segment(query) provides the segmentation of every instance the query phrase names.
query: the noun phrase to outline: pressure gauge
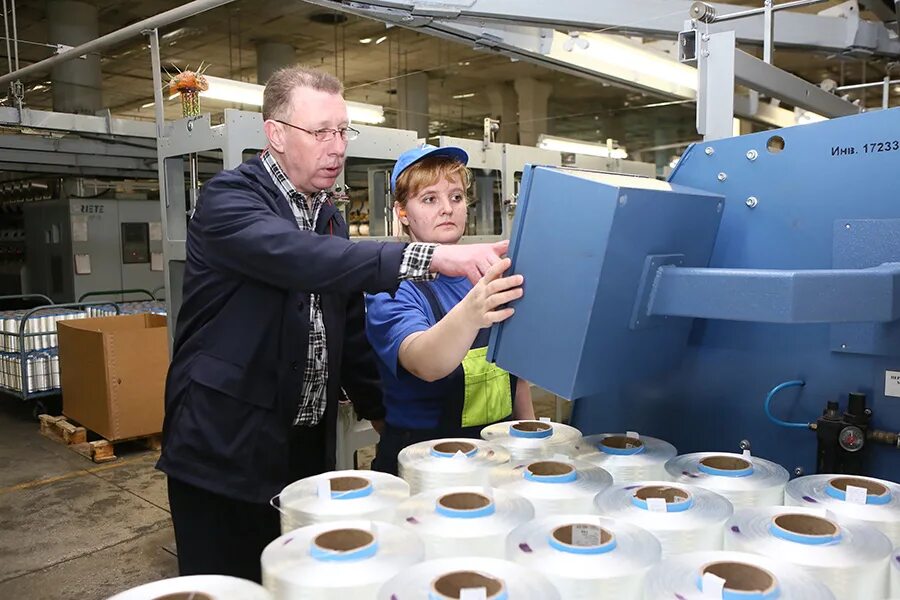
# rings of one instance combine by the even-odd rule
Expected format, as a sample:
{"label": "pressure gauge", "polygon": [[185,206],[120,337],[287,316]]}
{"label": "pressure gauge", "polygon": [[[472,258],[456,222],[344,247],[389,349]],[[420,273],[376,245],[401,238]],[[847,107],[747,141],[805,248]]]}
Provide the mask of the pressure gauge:
{"label": "pressure gauge", "polygon": [[841,447],[848,452],[855,452],[861,449],[865,442],[865,436],[859,427],[850,425],[842,429],[839,435],[839,442]]}

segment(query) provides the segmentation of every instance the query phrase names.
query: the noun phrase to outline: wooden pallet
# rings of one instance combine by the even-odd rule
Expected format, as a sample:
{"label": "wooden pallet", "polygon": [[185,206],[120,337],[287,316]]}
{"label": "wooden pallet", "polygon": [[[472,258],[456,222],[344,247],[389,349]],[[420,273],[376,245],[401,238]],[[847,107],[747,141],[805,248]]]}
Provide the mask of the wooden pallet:
{"label": "wooden pallet", "polygon": [[96,463],[103,463],[116,460],[115,446],[124,443],[139,443],[151,450],[158,451],[161,447],[161,439],[160,435],[154,435],[126,440],[110,441],[102,438],[94,441],[88,441],[87,430],[83,427],[71,423],[64,416],[52,416],[44,414],[39,416],[41,433],[47,437],[63,443],[76,452],[90,459]]}

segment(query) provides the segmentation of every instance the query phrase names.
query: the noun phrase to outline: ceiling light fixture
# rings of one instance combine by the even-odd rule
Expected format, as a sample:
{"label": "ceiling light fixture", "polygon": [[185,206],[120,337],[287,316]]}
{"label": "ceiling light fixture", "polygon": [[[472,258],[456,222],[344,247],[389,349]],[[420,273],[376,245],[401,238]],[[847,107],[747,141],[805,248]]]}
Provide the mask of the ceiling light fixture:
{"label": "ceiling light fixture", "polygon": [[609,158],[624,159],[628,157],[627,151],[622,147],[611,148],[607,145],[588,142],[584,141],[541,134],[538,142],[537,147],[548,150]]}
{"label": "ceiling light fixture", "polygon": [[[199,94],[203,97],[218,101],[254,106],[262,106],[264,86],[206,75],[205,76],[209,85],[209,89]],[[368,124],[380,124],[385,122],[383,106],[351,101],[346,101],[350,122]]]}
{"label": "ceiling light fixture", "polygon": [[617,80],[633,82],[644,87],[683,97],[695,97],[697,88],[697,69],[681,63],[664,53],[640,46],[625,38],[606,34],[580,33],[576,37],[554,30],[549,52],[545,53],[549,58],[609,75]]}
{"label": "ceiling light fixture", "polygon": [[380,44],[386,40],[387,40],[387,36],[380,36],[375,42],[376,45]]}
{"label": "ceiling light fixture", "polygon": [[453,99],[465,99],[474,97],[476,94],[473,92],[469,93],[465,93],[457,94],[452,96]]}
{"label": "ceiling light fixture", "polygon": [[369,44],[372,42],[372,38],[371,37],[367,37],[365,38],[361,38],[359,39],[359,43],[364,44]]}

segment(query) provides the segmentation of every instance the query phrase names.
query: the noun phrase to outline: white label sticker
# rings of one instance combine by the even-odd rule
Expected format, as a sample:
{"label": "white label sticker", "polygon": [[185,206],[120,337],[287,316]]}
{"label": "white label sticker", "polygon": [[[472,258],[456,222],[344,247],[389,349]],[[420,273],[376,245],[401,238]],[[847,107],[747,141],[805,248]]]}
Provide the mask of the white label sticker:
{"label": "white label sticker", "polygon": [[548,417],[540,417],[539,421],[542,422],[550,423],[551,421],[552,420]]}
{"label": "white label sticker", "polygon": [[640,436],[638,432],[632,431],[627,431],[626,433],[626,437],[637,439],[640,439]]}
{"label": "white label sticker", "polygon": [[885,396],[896,397],[900,398],[900,371],[885,371],[885,390],[884,392]]}
{"label": "white label sticker", "polygon": [[597,546],[600,542],[600,531],[596,526],[582,525],[572,525],[572,545],[577,546]]}
{"label": "white label sticker", "polygon": [[701,584],[704,597],[713,598],[719,600],[723,598],[726,580],[711,573],[704,573],[703,575]]}
{"label": "white label sticker", "polygon": [[466,454],[461,451],[462,450],[457,450],[457,452],[453,455],[452,459],[455,460],[466,460],[467,458]]}
{"label": "white label sticker", "polygon": [[663,513],[667,512],[667,504],[665,498],[659,498],[653,497],[646,500],[649,512],[659,512]]}
{"label": "white label sticker", "polygon": [[323,479],[318,481],[317,482],[317,494],[319,498],[331,499],[331,484],[329,479]]}
{"label": "white label sticker", "polygon": [[478,588],[461,588],[459,591],[459,600],[486,600],[487,596],[486,587],[480,587]]}
{"label": "white label sticker", "polygon": [[854,504],[866,504],[867,498],[867,491],[865,488],[847,485],[846,490],[846,502]]}
{"label": "white label sticker", "polygon": [[751,451],[749,449],[745,449],[742,454],[742,456],[746,459],[748,459],[752,457],[751,455]]}

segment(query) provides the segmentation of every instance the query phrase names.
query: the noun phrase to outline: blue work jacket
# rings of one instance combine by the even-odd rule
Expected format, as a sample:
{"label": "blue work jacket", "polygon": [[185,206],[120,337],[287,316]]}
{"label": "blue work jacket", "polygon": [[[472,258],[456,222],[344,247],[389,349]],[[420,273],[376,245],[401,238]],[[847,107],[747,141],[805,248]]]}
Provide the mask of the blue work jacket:
{"label": "blue work jacket", "polygon": [[363,418],[383,418],[379,380],[371,349],[364,333],[364,292],[396,291],[404,244],[368,241],[348,242],[348,227],[338,210],[330,203],[323,205],[313,232],[299,230],[287,201],[275,185],[258,156],[233,169],[220,172],[204,185],[188,227],[182,304],[177,320],[172,362],[167,376],[162,454],[157,466],[171,477],[218,494],[250,502],[266,502],[294,479],[288,460],[288,438],[298,408],[307,348],[311,293],[320,294],[326,331],[329,375],[325,419],[329,439],[323,451],[329,466],[334,464],[337,403],[342,386]]}

